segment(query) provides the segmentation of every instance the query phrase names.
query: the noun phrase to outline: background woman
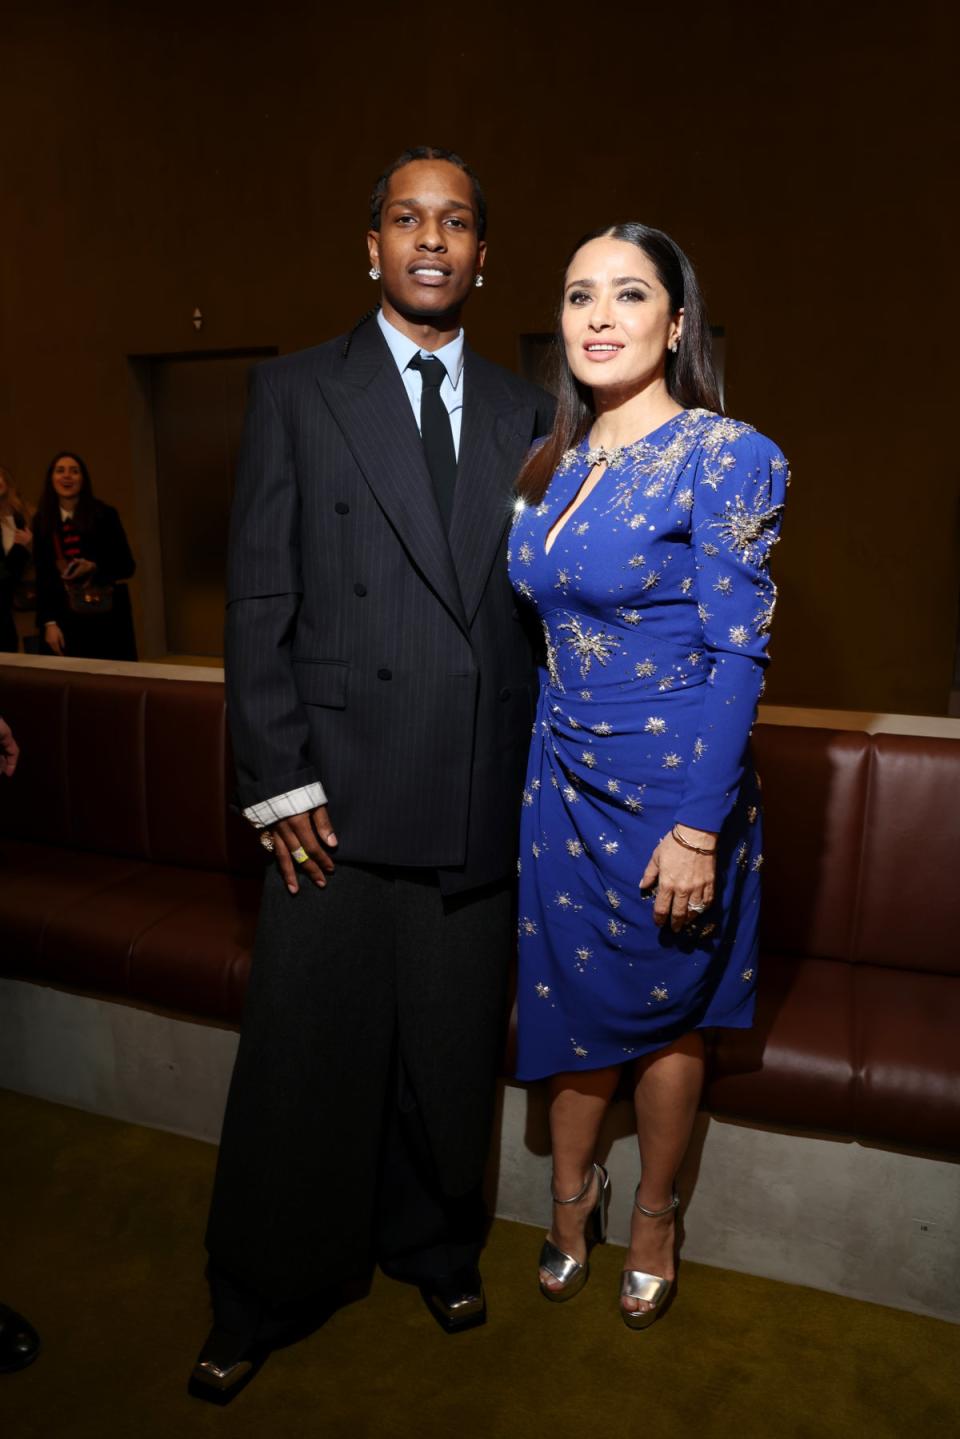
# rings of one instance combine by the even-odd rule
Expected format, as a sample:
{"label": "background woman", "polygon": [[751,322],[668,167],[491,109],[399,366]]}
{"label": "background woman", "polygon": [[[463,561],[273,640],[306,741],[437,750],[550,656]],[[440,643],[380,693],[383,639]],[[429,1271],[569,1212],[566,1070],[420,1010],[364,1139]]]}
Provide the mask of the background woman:
{"label": "background woman", "polygon": [[14,591],[30,562],[33,539],[29,526],[30,514],[28,507],[20,497],[8,472],[0,466],[0,652],[18,652],[19,642],[13,612]]}
{"label": "background woman", "polygon": [[520,893],[519,1078],[550,1077],[554,1214],[541,1256],[540,1287],[550,1300],[571,1298],[586,1280],[588,1240],[601,1235],[608,1179],[595,1154],[600,1125],[625,1061],[635,1063],[635,1105],[641,1168],[620,1303],[628,1327],[644,1328],[662,1312],[675,1283],[675,1176],[687,1146],[702,1087],[704,1027],[750,1025],[754,1006],[761,843],[758,789],[748,750],[775,596],[766,561],[777,534],[789,474],[779,449],[749,426],[721,416],[704,308],[690,262],[666,235],[636,223],[599,230],[579,244],[567,268],[561,312],[562,378],[554,432],[524,465],[510,555],[513,587],[538,611],[546,635],[547,657],[522,813]]}
{"label": "background woman", "polygon": [[129,594],[124,581],[134,574],[135,563],[116,509],[94,498],[86,464],[73,452],[59,452],[49,466],[34,523],[38,621],[45,646],[57,655],[134,661],[137,657]]}

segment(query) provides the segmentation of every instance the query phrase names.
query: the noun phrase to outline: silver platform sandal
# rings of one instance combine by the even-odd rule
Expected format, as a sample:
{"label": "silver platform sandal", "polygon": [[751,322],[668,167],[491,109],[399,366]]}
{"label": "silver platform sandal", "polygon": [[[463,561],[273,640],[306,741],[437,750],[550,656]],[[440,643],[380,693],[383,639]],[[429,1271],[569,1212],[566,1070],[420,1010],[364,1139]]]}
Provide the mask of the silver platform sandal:
{"label": "silver platform sandal", "polygon": [[[664,1312],[676,1286],[676,1279],[670,1280],[641,1271],[625,1270],[622,1274],[620,1297],[633,1299],[648,1303],[652,1306],[646,1310],[629,1310],[619,1305],[622,1319],[629,1329],[640,1331],[652,1325]],[[679,1196],[675,1193],[670,1204],[659,1210],[651,1210],[640,1204],[637,1194],[639,1190],[639,1185],[634,1200],[635,1207],[642,1214],[651,1218],[659,1218],[677,1210],[679,1206]]]}
{"label": "silver platform sandal", "polygon": [[569,1205],[583,1199],[595,1175],[598,1183],[598,1195],[596,1204],[587,1217],[584,1234],[587,1245],[587,1255],[583,1264],[559,1249],[549,1238],[545,1239],[540,1253],[539,1268],[559,1282],[560,1287],[552,1288],[540,1278],[540,1289],[545,1298],[553,1302],[564,1302],[572,1298],[582,1290],[589,1276],[589,1251],[594,1243],[604,1242],[606,1235],[606,1221],[610,1182],[608,1172],[598,1163],[594,1162],[580,1190],[573,1197],[562,1199],[556,1195],[551,1184],[551,1197],[558,1205]]}

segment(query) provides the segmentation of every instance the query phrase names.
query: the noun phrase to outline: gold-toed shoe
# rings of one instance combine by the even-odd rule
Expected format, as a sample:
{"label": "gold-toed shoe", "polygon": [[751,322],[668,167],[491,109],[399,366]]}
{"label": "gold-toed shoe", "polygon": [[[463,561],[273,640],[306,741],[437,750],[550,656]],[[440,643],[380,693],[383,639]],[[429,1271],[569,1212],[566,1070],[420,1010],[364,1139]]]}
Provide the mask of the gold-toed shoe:
{"label": "gold-toed shoe", "polygon": [[602,1165],[594,1162],[579,1192],[566,1200],[558,1197],[551,1185],[551,1195],[554,1203],[561,1205],[572,1204],[582,1200],[595,1176],[598,1188],[597,1200],[586,1221],[584,1235],[587,1245],[587,1256],[582,1263],[558,1248],[549,1238],[545,1239],[540,1253],[539,1268],[559,1282],[559,1287],[551,1287],[540,1278],[540,1289],[545,1298],[553,1302],[563,1302],[573,1298],[584,1286],[589,1276],[589,1251],[594,1243],[604,1242],[606,1235],[606,1218],[609,1195],[609,1175]]}
{"label": "gold-toed shoe", "polygon": [[[663,1315],[676,1287],[676,1278],[670,1280],[638,1270],[626,1270],[622,1272],[620,1313],[624,1322],[631,1330],[642,1330],[648,1327]],[[674,1193],[671,1203],[659,1210],[651,1210],[640,1204],[637,1194],[639,1190],[639,1185],[634,1200],[635,1208],[642,1214],[651,1218],[659,1218],[676,1211],[679,1206],[679,1196]],[[625,1309],[622,1303],[623,1297],[648,1303],[651,1307],[645,1310]]]}

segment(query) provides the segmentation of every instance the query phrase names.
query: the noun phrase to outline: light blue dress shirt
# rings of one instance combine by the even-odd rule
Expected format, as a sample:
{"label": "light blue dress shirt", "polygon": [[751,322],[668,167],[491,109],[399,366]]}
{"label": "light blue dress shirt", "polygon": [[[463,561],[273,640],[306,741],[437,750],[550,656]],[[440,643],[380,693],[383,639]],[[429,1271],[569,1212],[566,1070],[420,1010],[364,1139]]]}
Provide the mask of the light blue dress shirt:
{"label": "light blue dress shirt", "polygon": [[454,339],[440,349],[433,351],[425,351],[385,319],[383,312],[378,311],[377,321],[399,371],[409,398],[416,421],[419,429],[422,388],[422,377],[418,370],[408,368],[410,361],[418,354],[442,361],[446,371],[446,377],[440,386],[440,396],[450,418],[455,454],[459,457],[464,385],[463,378],[463,359],[464,333],[462,328]]}

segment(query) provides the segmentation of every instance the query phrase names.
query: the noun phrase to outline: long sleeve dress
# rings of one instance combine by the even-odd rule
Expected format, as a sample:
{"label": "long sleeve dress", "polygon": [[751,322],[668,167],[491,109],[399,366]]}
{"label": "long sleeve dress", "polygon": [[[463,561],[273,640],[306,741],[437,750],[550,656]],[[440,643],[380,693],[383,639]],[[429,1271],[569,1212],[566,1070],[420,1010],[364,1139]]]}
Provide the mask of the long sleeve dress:
{"label": "long sleeve dress", "polygon": [[[509,549],[510,578],[519,598],[535,608],[544,629],[546,654],[522,808],[519,892],[519,1078],[614,1065],[664,1046],[695,1027],[751,1025],[754,1009],[762,838],[758,781],[748,753],[776,594],[768,569],[769,551],[777,539],[788,479],[787,463],[778,448],[748,425],[702,410],[688,410],[618,454],[588,498],[566,519],[547,554],[546,535],[576,498],[593,464],[586,440],[565,455],[540,505],[518,506]],[[654,897],[638,884],[656,844],[677,822],[718,833],[716,900],[710,908],[678,934],[653,922]]]}

